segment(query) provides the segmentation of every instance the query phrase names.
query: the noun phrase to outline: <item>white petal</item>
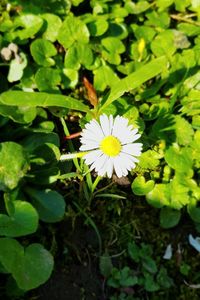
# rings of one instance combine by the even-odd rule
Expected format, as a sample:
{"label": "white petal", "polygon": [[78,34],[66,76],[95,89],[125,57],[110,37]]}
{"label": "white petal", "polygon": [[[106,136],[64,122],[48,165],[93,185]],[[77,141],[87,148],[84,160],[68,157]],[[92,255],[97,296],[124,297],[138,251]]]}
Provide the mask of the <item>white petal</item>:
{"label": "white petal", "polygon": [[120,153],[119,160],[120,158],[120,163],[123,169],[125,169],[129,171],[133,169],[134,167],[135,169],[135,160],[138,160],[128,154],[122,153]]}
{"label": "white petal", "polygon": [[107,136],[111,134],[110,126],[110,122],[108,116],[104,114],[100,116],[100,122],[102,130],[105,136]]}
{"label": "white petal", "polygon": [[111,115],[109,116],[110,128],[110,136],[112,134],[113,124],[114,123],[113,116]]}
{"label": "white petal", "polygon": [[117,177],[119,177],[119,178],[123,176],[122,168],[121,167],[119,157],[115,157],[113,163],[114,161],[114,169],[116,173]]}
{"label": "white petal", "polygon": [[85,159],[85,163],[88,165],[92,164],[94,162],[102,155],[102,151],[100,150],[96,150],[92,151],[83,156],[83,159]]}
{"label": "white petal", "polygon": [[131,135],[131,137],[129,141],[130,142],[125,142],[127,143],[131,143],[140,138],[141,136],[141,134],[134,134],[132,130]]}
{"label": "white petal", "polygon": [[94,135],[99,136],[101,136],[102,139],[104,136],[103,132],[100,125],[99,124],[96,120],[91,120],[90,122],[85,125],[85,127],[86,129],[91,131]]}
{"label": "white petal", "polygon": [[118,116],[114,119],[112,131],[112,135],[117,136],[118,131],[119,133],[120,125],[120,117]]}
{"label": "white petal", "polygon": [[80,149],[79,147],[80,151],[86,151],[96,149],[100,146],[99,145],[97,142],[90,141],[88,140],[85,144],[81,145]]}
{"label": "white petal", "polygon": [[133,157],[127,154],[121,153],[120,156],[120,161],[122,165],[125,168],[130,171],[131,170],[134,168],[135,168],[135,160],[138,160]]}
{"label": "white petal", "polygon": [[168,244],[168,245],[163,256],[163,259],[170,260],[172,256],[172,248],[171,244]]}
{"label": "white petal", "polygon": [[107,175],[110,179],[112,177],[113,171],[113,159],[114,158],[110,157],[107,163],[106,170]]}
{"label": "white petal", "polygon": [[193,238],[193,237],[190,233],[189,235],[189,244],[199,252],[200,252],[200,237]]}
{"label": "white petal", "polygon": [[81,135],[81,137],[82,135],[81,140],[84,139],[92,140],[98,142],[102,141],[100,140],[103,139],[103,136],[99,135],[101,136],[99,136],[95,133],[87,129],[84,129]]}
{"label": "white petal", "polygon": [[[108,156],[107,156],[104,154],[102,154],[91,166],[90,168],[93,169],[95,168],[95,170],[100,176],[104,176],[98,172],[100,172],[100,170],[104,170],[107,162],[108,160]],[[105,171],[104,172],[105,174]]]}
{"label": "white petal", "polygon": [[122,152],[135,156],[139,156],[141,155],[142,145],[141,143],[134,143],[132,144],[127,144],[122,146]]}

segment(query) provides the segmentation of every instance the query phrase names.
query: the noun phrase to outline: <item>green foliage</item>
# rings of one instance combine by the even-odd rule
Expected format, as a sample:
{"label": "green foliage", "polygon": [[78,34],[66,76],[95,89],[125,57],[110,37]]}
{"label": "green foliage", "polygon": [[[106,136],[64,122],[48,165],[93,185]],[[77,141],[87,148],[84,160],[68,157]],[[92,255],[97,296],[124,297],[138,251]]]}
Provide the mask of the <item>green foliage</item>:
{"label": "green foliage", "polygon": [[[178,225],[182,216],[186,211],[199,229],[200,217],[199,201],[200,197],[199,179],[200,175],[200,93],[199,50],[200,46],[199,29],[200,8],[199,1],[184,0],[126,1],[119,0],[91,1],[76,0],[46,1],[4,0],[0,4],[0,192],[0,270],[11,275],[19,288],[26,291],[37,287],[48,279],[53,267],[53,257],[41,244],[32,244],[32,240],[44,241],[46,247],[50,249],[51,241],[40,235],[44,225],[47,231],[68,216],[82,213],[95,230],[101,245],[101,238],[93,220],[98,209],[99,224],[111,223],[106,214],[113,210],[120,218],[127,209],[127,204],[130,199],[140,199],[143,206],[145,200],[159,215],[157,226],[165,231]],[[143,146],[143,152],[135,169],[131,170],[127,178],[99,181],[79,159],[65,162],[59,160],[62,153],[79,152],[79,142],[75,140],[66,140],[65,136],[81,131],[85,124],[93,118],[98,118],[102,113],[125,116],[130,124],[139,129]],[[155,294],[170,288],[172,283],[167,271],[153,255],[152,247],[144,243],[129,243],[127,255],[133,265],[112,266],[112,259],[108,253],[109,246],[103,243],[105,255],[100,254],[100,269],[109,287],[121,291],[115,293],[111,299],[143,299],[138,295],[129,295],[122,289],[138,286],[145,291],[145,299],[149,297],[147,293],[154,293],[152,299],[157,299],[162,294]],[[132,195],[119,185],[126,186],[131,184]],[[131,214],[127,223],[135,222],[135,215]],[[183,266],[181,274],[187,276],[188,268]],[[115,228],[118,219],[109,226]],[[85,78],[91,83],[86,87]],[[110,203],[103,202],[108,196]],[[127,236],[132,236],[134,232],[128,232]]]}
{"label": "green foliage", "polygon": [[[17,187],[17,186],[19,182],[25,175],[29,167],[28,155],[27,154],[21,145],[18,144],[13,142],[5,142],[0,144],[0,189],[3,191],[11,190]],[[15,153],[14,157],[13,153]]]}
{"label": "green foliage", "polygon": [[167,273],[166,267],[160,266],[159,270],[155,261],[152,257],[153,253],[151,246],[143,243],[139,246],[134,242],[130,242],[128,245],[128,254],[131,259],[134,263],[134,269],[129,268],[131,267],[126,266],[120,269],[113,267],[108,277],[107,284],[115,289],[120,288],[124,288],[128,287],[131,288],[135,286],[143,286],[147,292],[154,292],[159,290],[168,289],[172,286],[173,282]]}
{"label": "green foliage", "polygon": [[20,243],[13,239],[5,238],[0,238],[0,260],[7,272],[12,274],[18,285],[22,290],[27,290],[32,289],[45,282],[49,277],[51,273],[53,266],[53,259],[51,255],[48,251],[44,249],[42,245],[38,244],[32,244],[25,248],[20,245]]}

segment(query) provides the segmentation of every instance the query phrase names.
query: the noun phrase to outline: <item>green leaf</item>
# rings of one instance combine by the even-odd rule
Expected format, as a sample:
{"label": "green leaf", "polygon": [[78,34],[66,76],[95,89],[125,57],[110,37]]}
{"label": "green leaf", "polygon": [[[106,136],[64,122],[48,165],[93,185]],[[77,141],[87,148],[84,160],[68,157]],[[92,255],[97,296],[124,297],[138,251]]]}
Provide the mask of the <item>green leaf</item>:
{"label": "green leaf", "polygon": [[191,143],[194,132],[193,131],[191,124],[183,118],[181,116],[177,115],[175,118],[176,123],[175,127],[177,139],[177,142],[181,145],[187,145]]}
{"label": "green leaf", "polygon": [[4,214],[0,214],[0,235],[4,235],[8,237],[15,237],[24,236],[33,233],[37,230],[38,224],[38,216],[37,212],[33,206],[29,203],[24,201],[22,201],[16,200],[18,201],[13,201],[14,208],[14,212],[12,215],[8,216]]}
{"label": "green leaf", "polygon": [[35,80],[39,91],[46,91],[46,92],[55,90],[54,91],[58,90],[57,85],[60,84],[61,80],[61,78],[59,70],[50,68],[44,68],[45,67],[38,69],[38,70],[35,75]]}
{"label": "green leaf", "polygon": [[121,58],[119,54],[123,53],[125,51],[125,47],[123,43],[117,38],[113,37],[107,37],[103,39],[102,38],[101,42],[103,46],[102,54],[103,58],[109,62],[111,64],[116,64],[116,65],[120,64],[121,60]]}
{"label": "green leaf", "polygon": [[130,28],[132,28],[137,39],[137,40],[141,40],[143,38],[147,43],[151,42],[154,37],[156,33],[156,32],[152,27],[146,26],[142,26],[134,24],[130,26],[132,27]]}
{"label": "green leaf", "polygon": [[160,212],[160,223],[161,227],[165,228],[166,229],[171,228],[175,226],[179,223],[181,216],[181,212],[178,210],[174,210],[168,207],[163,207]]}
{"label": "green leaf", "polygon": [[175,52],[176,50],[174,38],[174,33],[170,30],[166,30],[164,31],[155,37],[156,38],[152,41],[151,46],[152,52],[157,56],[163,56],[161,55],[172,56]]}
{"label": "green leaf", "polygon": [[138,282],[138,278],[132,274],[131,269],[130,271],[129,267],[125,267],[121,270],[120,275],[120,281],[119,279],[120,286],[124,287],[128,287],[136,285]]}
{"label": "green leaf", "polygon": [[[107,31],[106,32],[106,36],[110,37],[114,37],[120,39],[120,40],[125,39],[128,35],[128,31],[127,27],[124,23],[110,22],[109,25],[109,27]],[[119,14],[116,11],[117,15]]]}
{"label": "green leaf", "polygon": [[198,203],[196,199],[195,198],[191,198],[189,203],[187,207],[188,214],[190,215],[191,219],[195,222],[200,223],[200,207],[198,207]]}
{"label": "green leaf", "polygon": [[173,4],[174,0],[164,0],[166,1],[161,0],[157,0],[156,3],[156,5],[160,8],[158,9],[164,10]]}
{"label": "green leaf", "polygon": [[[44,158],[43,154],[46,157],[50,157],[51,159],[55,158],[55,151],[50,144],[52,144],[56,146],[57,147],[59,147],[60,144],[59,137],[56,133],[52,132],[49,133],[43,132],[40,133],[34,133],[30,134],[21,141],[21,143],[28,152],[33,153],[36,149],[40,147],[39,151],[41,151],[37,153],[37,158],[42,157]],[[43,145],[44,150],[42,149],[41,149]],[[53,152],[53,156],[52,154]]]}
{"label": "green leaf", "polygon": [[146,20],[144,24],[152,27],[158,29],[156,30],[164,29],[168,28],[171,20],[169,14],[166,12],[159,12],[155,10],[150,10],[150,12],[146,13],[146,16],[148,20],[147,21]]}
{"label": "green leaf", "polygon": [[[49,185],[56,182],[59,179],[60,175],[60,169],[57,167],[47,166],[41,167],[41,166],[37,169],[30,172],[29,173],[30,177],[31,175],[30,182],[31,184],[35,184],[40,186],[43,185]],[[29,182],[29,178],[27,178],[28,183]]]}
{"label": "green leaf", "polygon": [[113,266],[111,258],[108,254],[109,253],[104,253],[104,255],[102,256],[100,256],[100,260],[99,265],[101,274],[106,278],[110,276]]}
{"label": "green leaf", "polygon": [[[182,173],[179,173],[180,176],[176,175],[170,182],[170,187],[169,185],[170,192],[170,196],[171,198],[170,203],[170,207],[175,209],[179,209],[188,204],[190,200],[189,191],[189,183],[185,182],[184,177]],[[188,170],[188,174],[190,173]]]}
{"label": "green leaf", "polygon": [[107,51],[112,52],[123,53],[125,51],[125,47],[123,43],[117,38],[113,37],[106,37],[101,40],[101,42],[103,46]]}
{"label": "green leaf", "polygon": [[[26,105],[22,106],[17,106],[13,105],[13,106],[4,105],[0,105],[0,115],[1,115],[10,119],[17,123],[26,124],[31,122],[35,119],[37,112],[35,107],[30,107]],[[0,97],[1,99],[1,95]]]}
{"label": "green leaf", "polygon": [[87,24],[87,26],[89,30],[91,36],[100,36],[102,35],[107,31],[108,27],[108,22],[103,18],[97,16],[95,20]]}
{"label": "green leaf", "polygon": [[12,274],[18,285],[22,290],[28,290],[33,289],[46,282],[49,278],[53,269],[53,258],[51,254],[39,244],[32,244],[24,249],[16,240],[8,238],[0,238],[0,260],[3,266],[8,272]]}
{"label": "green leaf", "polygon": [[36,208],[39,214],[39,218],[43,221],[45,222],[52,223],[60,221],[63,217],[65,212],[65,203],[64,199],[61,194],[55,191],[49,189],[43,190],[39,190],[33,189],[28,187],[27,189],[26,187],[26,191],[29,195],[35,208]]}
{"label": "green leaf", "polygon": [[57,51],[55,47],[50,41],[42,39],[37,39],[33,41],[30,47],[31,54],[33,57],[33,58],[37,64],[46,67],[52,66],[56,63],[55,62],[51,57],[56,55],[57,53]]}
{"label": "green leaf", "polygon": [[89,32],[87,26],[77,17],[71,15],[66,17],[59,31],[58,38],[59,43],[65,47],[66,48],[67,48],[71,47],[74,43],[76,41],[87,44],[89,41]]}
{"label": "green leaf", "polygon": [[128,1],[126,5],[126,7],[131,14],[139,14],[147,10],[148,10],[151,5],[147,1],[141,0],[143,1],[140,1],[136,3],[132,2],[133,1]]}
{"label": "green leaf", "polygon": [[156,168],[159,164],[159,155],[156,151],[152,150],[147,150],[147,151],[142,153],[139,160],[139,166],[144,169],[148,169],[152,170],[156,169]]}
{"label": "green leaf", "polygon": [[[156,277],[157,282],[162,288],[169,289],[173,284],[173,280],[168,276],[166,268],[165,268],[162,266],[161,266],[159,271]],[[185,273],[184,275],[186,275]]]}
{"label": "green leaf", "polygon": [[17,38],[21,39],[19,40],[24,40],[29,38],[33,38],[35,34],[39,31],[43,24],[43,21],[41,17],[31,14],[24,14],[20,16],[15,18],[13,26],[13,30],[12,28],[7,34],[6,32],[5,38],[10,41],[14,41]]}
{"label": "green leaf", "polygon": [[187,173],[190,168],[192,167],[192,163],[193,163],[191,155],[191,151],[189,148],[185,147],[186,148],[180,148],[177,143],[176,145],[175,143],[167,149],[166,149],[165,153],[165,157],[164,155],[166,161],[170,167],[178,171],[178,172]]}
{"label": "green leaf", "polygon": [[128,253],[131,259],[134,261],[138,263],[140,260],[140,252],[139,254],[140,250],[138,246],[137,246],[135,242],[131,242],[129,243],[128,244]]}
{"label": "green leaf", "polygon": [[79,69],[80,67],[79,55],[78,50],[77,44],[75,43],[74,45],[70,47],[66,53],[64,61],[64,64],[65,68],[73,69],[74,71]]}
{"label": "green leaf", "polygon": [[151,191],[154,187],[154,181],[152,180],[150,180],[146,182],[144,177],[143,176],[139,176],[135,178],[131,186],[132,190],[135,195],[145,195]]}
{"label": "green leaf", "polygon": [[20,288],[27,290],[32,289],[42,284],[47,281],[50,276],[53,269],[53,258],[52,256],[42,245],[38,244],[32,244],[26,248],[25,249],[23,259],[18,261],[18,265],[16,268],[15,275],[15,279]]}
{"label": "green leaf", "polygon": [[29,167],[28,159],[27,155],[22,146],[16,143],[12,142],[5,142],[0,144],[0,190],[6,191],[6,190],[10,189],[14,189],[18,184],[20,180],[24,177]]}
{"label": "green leaf", "polygon": [[112,69],[112,68],[107,65],[104,65],[99,68],[95,70],[94,71],[94,86],[97,91],[104,91],[107,87],[111,87],[112,86],[118,82],[119,82],[119,79],[117,75]]}
{"label": "green leaf", "polygon": [[167,205],[167,207],[170,203],[170,196],[169,185],[167,184],[155,184],[154,189],[146,195],[146,199],[148,203],[154,207],[159,208],[160,208],[165,205]]}
{"label": "green leaf", "polygon": [[34,133],[23,140],[22,143],[26,149],[32,153],[33,153],[32,157],[31,162],[37,163],[38,162],[39,167],[43,164],[52,164],[56,162],[60,159],[60,149],[59,151],[60,143],[59,137],[56,133],[52,132],[46,133],[43,132],[39,133]]}
{"label": "green leaf", "polygon": [[154,274],[156,273],[158,269],[157,268],[156,262],[150,257],[148,256],[144,257],[143,256],[142,265],[142,266],[144,270],[150,272],[148,273]]}
{"label": "green leaf", "polygon": [[195,36],[200,34],[200,27],[193,24],[183,23],[180,22],[178,25],[178,29],[182,32],[186,34],[188,36]]}
{"label": "green leaf", "polygon": [[165,66],[167,61],[165,57],[160,57],[154,60],[153,60],[136,71],[127,76],[116,83],[111,87],[111,90],[109,95],[106,101],[102,106],[100,110],[102,110],[114,101],[125,93],[130,91],[133,89],[138,87],[146,81],[154,77],[160,73],[161,73]]}
{"label": "green leaf", "polygon": [[150,292],[154,292],[159,290],[160,288],[159,286],[154,279],[153,275],[148,273],[146,273],[144,274],[145,280],[144,287],[146,291]]}
{"label": "green leaf", "polygon": [[57,15],[49,13],[46,13],[41,15],[41,17],[46,21],[47,25],[45,32],[43,34],[44,39],[46,39],[52,42],[55,42],[57,39],[58,33],[60,28],[62,24],[62,23],[61,19]]}
{"label": "green leaf", "polygon": [[12,91],[7,91],[9,92],[5,92],[0,95],[0,104],[13,106],[23,106],[27,107],[27,103],[29,107],[38,107],[36,106],[46,107],[57,106],[80,111],[89,112],[89,107],[83,104],[81,101],[68,96],[61,95],[55,94],[50,94],[42,92],[38,93],[34,92]]}
{"label": "green leaf", "polygon": [[64,83],[65,87],[76,88],[74,87],[78,84],[79,76],[78,71],[73,69],[69,69],[65,68],[64,70],[63,68],[63,72],[65,76]]}

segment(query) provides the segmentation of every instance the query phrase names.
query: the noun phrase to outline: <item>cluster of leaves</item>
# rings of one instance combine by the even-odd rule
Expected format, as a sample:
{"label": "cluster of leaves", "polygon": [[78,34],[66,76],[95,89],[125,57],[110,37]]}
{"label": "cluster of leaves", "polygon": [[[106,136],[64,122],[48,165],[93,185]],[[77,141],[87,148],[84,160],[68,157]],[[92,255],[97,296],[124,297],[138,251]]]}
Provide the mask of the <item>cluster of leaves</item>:
{"label": "cluster of leaves", "polygon": [[[102,274],[107,280],[107,286],[113,288],[117,290],[121,290],[121,293],[116,292],[116,295],[111,297],[112,300],[117,299],[129,299],[128,294],[136,294],[136,289],[140,289],[141,285],[145,291],[152,293],[158,291],[168,289],[173,286],[173,280],[168,276],[166,268],[163,266],[159,266],[159,270],[156,261],[152,258],[153,254],[152,247],[149,245],[142,243],[140,247],[134,242],[130,242],[128,245],[128,256],[131,260],[131,264],[133,264],[133,267],[126,266],[119,268],[113,267],[112,262],[110,257],[106,255],[101,257],[100,264],[100,269]],[[132,299],[139,299],[132,296],[131,300]]]}
{"label": "cluster of leaves", "polygon": [[[157,0],[153,2],[143,0],[135,2],[128,0],[108,1],[90,1],[89,6],[84,0],[42,1],[38,0],[31,4],[24,0],[2,1],[0,21],[0,49],[1,53],[0,70],[0,188],[2,197],[0,220],[0,262],[2,272],[10,273],[21,289],[28,290],[36,287],[48,279],[53,267],[53,260],[50,253],[39,244],[32,244],[25,248],[15,238],[35,233],[39,225],[39,220],[49,223],[58,222],[63,218],[65,210],[65,201],[60,192],[55,189],[57,180],[61,178],[60,157],[60,136],[57,124],[62,123],[65,132],[64,118],[76,111],[80,119],[80,128],[86,121],[103,113],[126,116],[130,123],[139,128],[144,146],[144,150],[137,168],[132,174],[135,178],[132,184],[133,194],[145,197],[150,205],[160,209],[160,222],[162,227],[167,228],[175,226],[181,218],[181,208],[186,207],[189,214],[195,222],[200,223],[200,215],[198,205],[200,197],[199,177],[200,155],[200,112],[199,33],[200,4],[196,1],[169,0],[167,1]],[[83,92],[83,78],[92,82],[98,97],[98,101],[92,101],[92,97]],[[64,172],[71,172],[73,166],[69,163]],[[20,269],[16,266],[20,260]]]}

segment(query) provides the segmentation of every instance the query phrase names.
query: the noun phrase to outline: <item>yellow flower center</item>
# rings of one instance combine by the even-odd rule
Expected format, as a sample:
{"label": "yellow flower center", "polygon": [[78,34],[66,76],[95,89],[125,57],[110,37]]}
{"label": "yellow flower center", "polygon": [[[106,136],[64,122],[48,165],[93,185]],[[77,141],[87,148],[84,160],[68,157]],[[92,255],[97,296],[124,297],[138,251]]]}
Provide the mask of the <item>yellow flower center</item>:
{"label": "yellow flower center", "polygon": [[118,155],[120,153],[121,149],[121,144],[119,140],[115,137],[110,135],[110,136],[105,137],[101,142],[100,144],[100,148],[106,155],[111,156],[113,157]]}

